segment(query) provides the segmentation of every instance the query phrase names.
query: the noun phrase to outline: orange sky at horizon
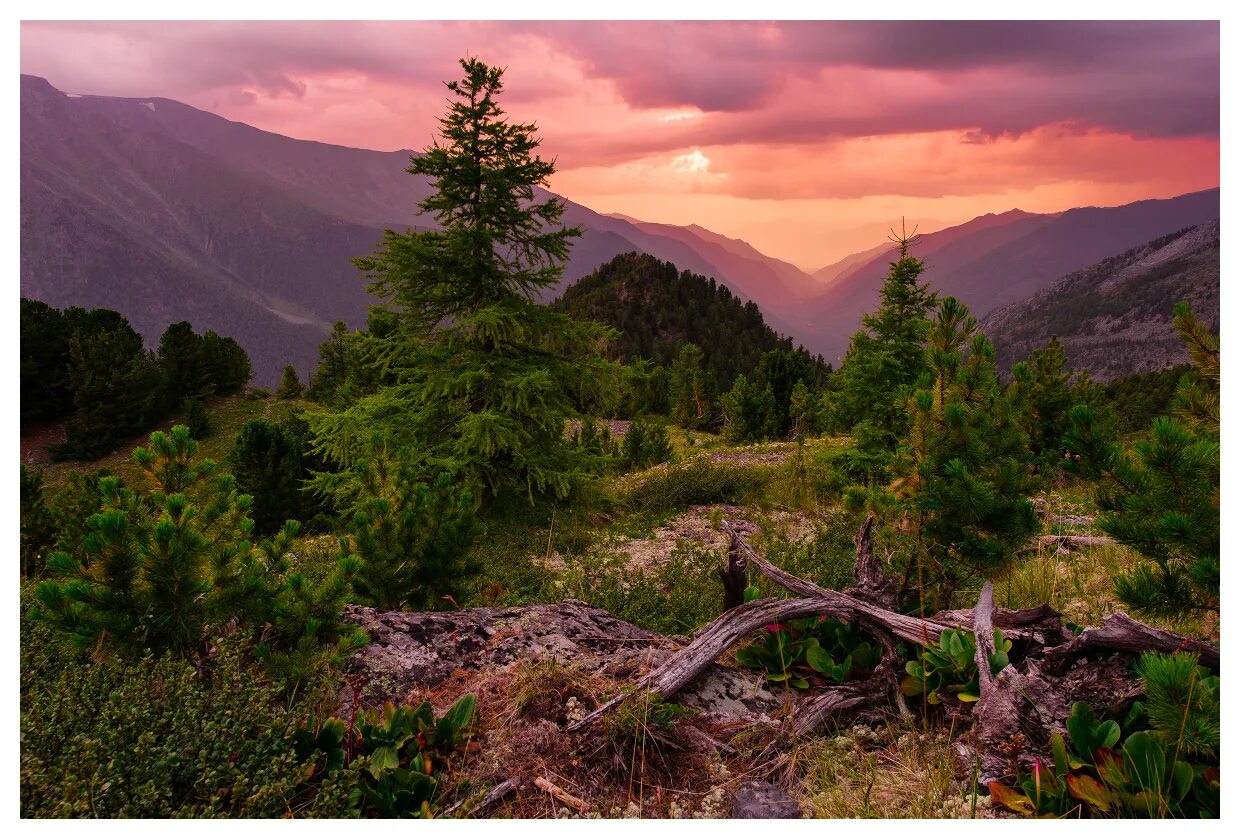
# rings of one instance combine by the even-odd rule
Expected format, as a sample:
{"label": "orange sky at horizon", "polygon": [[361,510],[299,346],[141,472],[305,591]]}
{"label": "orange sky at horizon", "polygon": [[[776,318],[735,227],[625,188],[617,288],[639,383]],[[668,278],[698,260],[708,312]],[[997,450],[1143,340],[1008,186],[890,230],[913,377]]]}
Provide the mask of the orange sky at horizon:
{"label": "orange sky at horizon", "polygon": [[599,212],[618,212],[648,221],[702,225],[811,271],[880,242],[902,215],[928,231],[1015,207],[1034,213],[1169,197],[1219,185],[1218,23],[921,23],[822,24],[548,23],[23,22],[21,71],[43,76],[65,92],[172,98],[279,134],[367,148],[423,148],[431,141],[458,56],[469,53],[507,68],[503,105],[513,119],[537,122],[545,154],[558,160],[550,188]]}

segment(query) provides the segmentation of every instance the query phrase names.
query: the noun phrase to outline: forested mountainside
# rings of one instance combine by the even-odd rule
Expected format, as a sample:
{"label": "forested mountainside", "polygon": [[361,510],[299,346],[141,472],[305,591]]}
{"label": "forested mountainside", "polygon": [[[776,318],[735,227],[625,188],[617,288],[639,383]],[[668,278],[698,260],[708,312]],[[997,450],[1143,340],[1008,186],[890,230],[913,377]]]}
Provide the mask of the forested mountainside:
{"label": "forested mountainside", "polygon": [[[738,374],[752,374],[764,353],[776,349],[793,350],[793,341],[776,333],[765,321],[762,312],[753,301],[743,301],[722,284],[646,254],[631,253],[619,255],[567,289],[552,306],[577,319],[598,321],[621,331],[611,350],[619,360],[646,359],[663,366],[671,366],[684,343],[692,343],[703,351],[703,369],[709,374],[716,392],[727,391]],[[820,364],[823,379],[827,370]]]}
{"label": "forested mountainside", "polygon": [[1058,336],[1073,367],[1088,369],[1093,377],[1104,382],[1125,374],[1156,370],[1187,362],[1187,354],[1172,324],[1172,307],[1178,300],[1187,300],[1198,317],[1212,329],[1218,330],[1220,311],[1220,222],[1216,220],[1172,233],[1068,275],[1032,297],[995,310],[983,319],[983,329],[995,344],[998,369],[1005,372],[1053,334]]}
{"label": "forested mountainside", "polygon": [[[956,296],[980,317],[996,308],[1029,297],[1070,272],[1080,270],[1162,235],[1213,220],[1219,216],[1219,190],[1212,189],[1164,200],[1145,200],[1117,207],[1085,207],[1048,215],[1033,215],[1017,211],[980,217],[962,225],[916,238],[911,253],[925,260],[925,278],[940,294]],[[891,248],[837,276],[819,298],[798,302],[791,311],[781,312],[792,322],[791,333],[829,361],[837,361],[860,322],[861,313],[876,309],[880,284],[893,257]]]}
{"label": "forested mountainside", "polygon": [[[41,78],[21,76],[21,288],[23,296],[58,306],[109,307],[119,310],[151,344],[168,323],[182,320],[235,337],[250,353],[258,385],[274,386],[288,361],[305,377],[313,367],[317,347],[337,319],[361,327],[368,302],[363,279],[350,260],[375,248],[384,228],[433,227],[433,220],[417,215],[417,206],[430,190],[425,179],[407,175],[411,151],[381,152],[292,139],[228,120],[172,100],[66,95]],[[566,201],[565,223],[582,226],[560,284],[545,295],[546,300],[617,253],[645,251],[728,285],[734,292],[763,305],[786,292],[790,274],[802,289],[815,282],[797,269],[752,251],[742,258],[701,233],[643,228]]]}

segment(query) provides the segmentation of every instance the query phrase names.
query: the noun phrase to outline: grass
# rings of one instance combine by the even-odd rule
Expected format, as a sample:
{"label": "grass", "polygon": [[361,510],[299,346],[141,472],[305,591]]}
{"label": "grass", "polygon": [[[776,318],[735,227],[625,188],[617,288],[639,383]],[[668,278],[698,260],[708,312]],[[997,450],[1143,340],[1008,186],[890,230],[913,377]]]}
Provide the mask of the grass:
{"label": "grass", "polygon": [[988,800],[962,792],[951,738],[946,731],[919,732],[912,724],[894,722],[872,729],[862,725],[800,743],[787,757],[799,779],[795,793],[810,806],[816,818],[967,818],[990,813]]}
{"label": "grass", "polygon": [[[282,400],[272,397],[255,397],[248,393],[210,399],[205,405],[212,432],[199,442],[199,451],[202,456],[222,462],[226,460],[238,433],[246,422],[260,418],[278,419],[290,411],[296,411],[310,407],[312,403],[302,400]],[[132,485],[141,480],[143,472],[132,460],[133,450],[148,443],[151,431],[131,438],[112,452],[92,461],[74,461],[54,462],[38,448],[33,437],[24,437],[22,441],[23,459],[42,469],[46,486],[54,490],[63,485],[70,470],[82,472],[106,468]],[[180,418],[171,418],[151,430],[168,430],[180,422]]]}

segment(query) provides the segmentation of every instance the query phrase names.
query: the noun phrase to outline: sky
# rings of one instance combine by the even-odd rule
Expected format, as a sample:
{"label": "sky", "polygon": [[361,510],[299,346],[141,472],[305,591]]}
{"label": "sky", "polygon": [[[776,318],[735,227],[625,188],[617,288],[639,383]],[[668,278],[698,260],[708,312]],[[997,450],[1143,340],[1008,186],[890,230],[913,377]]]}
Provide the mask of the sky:
{"label": "sky", "polygon": [[904,216],[925,232],[1012,207],[1039,213],[1183,194],[1219,184],[1219,26],[1217,22],[563,22],[26,22],[21,25],[21,68],[70,93],[170,98],[284,135],[372,149],[423,149],[432,141],[459,58],[467,54],[506,68],[503,104],[513,120],[537,123],[542,155],[557,160],[550,188],[597,211],[674,224],[700,224],[811,271],[875,244]]}

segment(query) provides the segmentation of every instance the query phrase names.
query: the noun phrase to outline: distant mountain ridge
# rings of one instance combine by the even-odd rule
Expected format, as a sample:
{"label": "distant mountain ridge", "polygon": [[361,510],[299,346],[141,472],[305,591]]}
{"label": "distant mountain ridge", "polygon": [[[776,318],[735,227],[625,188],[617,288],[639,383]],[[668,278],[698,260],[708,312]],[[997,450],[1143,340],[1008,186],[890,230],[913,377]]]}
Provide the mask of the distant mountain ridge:
{"label": "distant mountain ridge", "polygon": [[[317,346],[337,319],[360,327],[371,299],[350,259],[371,252],[385,229],[433,226],[433,220],[419,216],[417,205],[431,189],[425,179],[407,174],[410,151],[381,152],[292,139],[223,118],[169,99],[65,95],[41,77],[21,76],[21,294],[54,305],[108,306],[122,311],[151,344],[168,323],[187,318],[196,327],[234,336],[252,355],[258,384],[274,386],[285,363],[292,362],[304,378],[314,368]],[[630,222],[566,201],[565,223],[585,229],[573,248],[561,283],[546,299],[618,254],[639,250],[673,262],[680,268],[719,279],[741,297],[767,308],[794,283],[810,289],[813,278],[744,244],[706,231]],[[777,313],[771,319],[786,331]]]}
{"label": "distant mountain ridge", "polygon": [[1066,276],[1031,297],[994,310],[983,319],[981,326],[995,346],[997,367],[1004,373],[1055,334],[1060,338],[1071,366],[1088,369],[1095,380],[1107,381],[1122,375],[1161,369],[1186,362],[1188,356],[1171,323],[1174,303],[1187,299],[1196,315],[1213,330],[1218,331],[1220,314],[1220,221],[1215,220],[1164,236]]}
{"label": "distant mountain ridge", "polygon": [[[927,262],[923,279],[943,295],[956,295],[979,317],[996,308],[1028,297],[1063,276],[1170,232],[1205,223],[1219,216],[1219,192],[1217,188],[1168,199],[1153,199],[1116,207],[1078,208],[1055,214],[1037,215],[1017,211],[980,217],[967,223],[919,237],[910,251]],[[838,275],[820,296],[797,303],[799,314],[785,313],[792,322],[790,333],[836,364],[848,347],[850,337],[859,328],[861,314],[877,307],[878,293],[892,257],[890,248]]]}
{"label": "distant mountain ridge", "polygon": [[[319,343],[337,319],[359,327],[371,301],[350,259],[372,251],[386,227],[431,226],[416,210],[430,188],[425,180],[405,173],[410,151],[371,151],[283,137],[170,100],[66,95],[41,78],[21,76],[21,294],[50,304],[116,307],[151,344],[168,323],[183,319],[237,339],[253,357],[258,385],[274,386],[285,363],[292,362],[304,378],[314,367]],[[546,301],[618,254],[642,251],[680,269],[718,280],[744,301],[756,302],[769,326],[838,364],[865,311],[873,311],[891,253],[890,245],[876,245],[810,275],[745,243],[693,225],[682,227],[601,214],[567,200],[564,222],[583,227],[559,285],[546,293]],[[1058,278],[1165,234],[1218,218],[1219,190],[1215,189],[1164,200],[1036,215],[1016,210],[981,217],[919,238],[912,251],[927,260],[926,279],[940,292],[961,297],[978,316],[1036,293]]]}

